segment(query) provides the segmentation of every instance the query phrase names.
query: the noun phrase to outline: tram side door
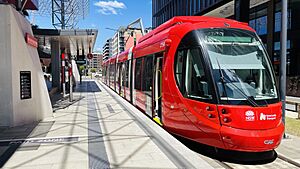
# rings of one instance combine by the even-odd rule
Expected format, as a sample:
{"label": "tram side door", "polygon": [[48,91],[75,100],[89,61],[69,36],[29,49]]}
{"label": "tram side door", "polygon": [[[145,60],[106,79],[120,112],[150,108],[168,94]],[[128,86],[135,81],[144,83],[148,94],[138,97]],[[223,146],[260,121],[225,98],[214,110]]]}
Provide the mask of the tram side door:
{"label": "tram side door", "polygon": [[162,107],[161,109],[162,103],[162,67],[163,61],[162,52],[161,54],[157,54],[155,57],[155,63],[154,79],[154,88],[153,93],[154,91],[153,103],[154,113],[153,117],[158,117],[161,121],[162,115]]}
{"label": "tram side door", "polygon": [[123,63],[119,63],[121,64],[118,64],[118,94],[122,96],[121,94],[122,86],[122,69],[123,65],[122,67]]}
{"label": "tram side door", "polygon": [[125,93],[124,89],[125,83],[124,84],[125,74],[125,62],[123,63],[121,63],[120,70],[121,70],[120,73],[120,95],[123,97],[125,97],[124,91]]}

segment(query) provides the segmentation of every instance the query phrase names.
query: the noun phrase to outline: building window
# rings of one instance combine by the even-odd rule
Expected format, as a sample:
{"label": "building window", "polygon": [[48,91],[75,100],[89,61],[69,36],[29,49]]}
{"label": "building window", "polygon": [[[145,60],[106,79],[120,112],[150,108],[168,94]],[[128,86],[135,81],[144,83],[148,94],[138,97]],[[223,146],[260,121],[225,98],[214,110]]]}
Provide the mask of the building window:
{"label": "building window", "polygon": [[254,29],[255,29],[258,35],[263,35],[267,34],[267,16],[265,16],[255,19],[249,21],[249,26],[250,26]]}
{"label": "building window", "polygon": [[[274,54],[273,60],[274,70],[276,75],[279,75],[280,67],[280,52],[281,46],[279,45],[281,45],[279,41],[275,42],[274,43],[274,51],[273,56]],[[287,75],[290,75],[290,59],[291,55],[290,57],[291,41],[289,40],[287,40]]]}
{"label": "building window", "polygon": [[[275,25],[274,32],[278,32],[281,31],[281,12],[276,12],[275,15]],[[291,10],[288,10],[288,19],[287,28],[290,29],[291,29]]]}
{"label": "building window", "polygon": [[[274,48],[275,52],[276,50],[280,50],[281,46],[280,48],[280,42],[275,42],[274,44]],[[291,41],[289,40],[287,40],[287,49],[290,49],[291,45]]]}

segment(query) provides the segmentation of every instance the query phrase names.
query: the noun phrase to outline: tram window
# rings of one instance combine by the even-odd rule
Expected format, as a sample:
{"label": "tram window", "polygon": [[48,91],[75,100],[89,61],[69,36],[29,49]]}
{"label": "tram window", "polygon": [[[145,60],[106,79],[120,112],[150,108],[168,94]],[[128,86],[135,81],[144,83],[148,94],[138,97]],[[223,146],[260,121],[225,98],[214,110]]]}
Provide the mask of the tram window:
{"label": "tram window", "polygon": [[182,51],[178,51],[177,53],[177,57],[175,63],[176,67],[175,65],[175,75],[178,86],[181,92],[183,93],[183,81],[182,77],[183,79],[183,74],[182,70],[183,66],[184,56],[185,51],[183,49]]}
{"label": "tram window", "polygon": [[175,74],[177,82],[177,83],[181,92],[182,92],[184,96],[193,99],[212,99],[212,94],[210,86],[209,88],[208,80],[207,76],[204,71],[204,67],[201,60],[201,54],[199,50],[200,49],[194,48],[196,49],[191,49],[181,50],[177,52],[177,57],[175,63]]}
{"label": "tram window", "polygon": [[126,87],[130,86],[128,85],[129,83],[129,61],[126,61],[125,64],[125,78],[124,79],[125,83],[124,81],[125,87]]}
{"label": "tram window", "polygon": [[125,62],[122,62],[120,68],[121,74],[120,72],[121,80],[121,85],[124,86],[125,86],[125,72],[126,74],[125,67]]}
{"label": "tram window", "polygon": [[187,52],[186,64],[185,69],[186,74],[185,79],[185,84],[187,95],[190,97],[213,98],[209,89],[207,77],[204,72],[204,67],[199,56],[200,56],[200,54],[199,49],[189,49]]}
{"label": "tram window", "polygon": [[104,77],[106,74],[106,67],[104,66],[102,66],[102,73]]}
{"label": "tram window", "polygon": [[120,84],[120,79],[119,74],[120,76],[119,72],[121,71],[121,67],[122,63],[118,63],[117,66],[116,75],[115,73],[116,79],[116,83],[119,84]]}
{"label": "tram window", "polygon": [[138,58],[140,59],[136,59],[135,70],[135,79],[134,83],[135,89],[140,90],[141,90],[141,86],[142,70],[142,58]]}
{"label": "tram window", "polygon": [[110,76],[110,82],[114,83],[115,73],[115,64],[112,64],[111,63],[109,72]]}
{"label": "tram window", "polygon": [[154,56],[150,55],[144,58],[144,66],[143,77],[143,81],[142,90],[146,92],[152,91],[152,87],[153,73],[153,57]]}

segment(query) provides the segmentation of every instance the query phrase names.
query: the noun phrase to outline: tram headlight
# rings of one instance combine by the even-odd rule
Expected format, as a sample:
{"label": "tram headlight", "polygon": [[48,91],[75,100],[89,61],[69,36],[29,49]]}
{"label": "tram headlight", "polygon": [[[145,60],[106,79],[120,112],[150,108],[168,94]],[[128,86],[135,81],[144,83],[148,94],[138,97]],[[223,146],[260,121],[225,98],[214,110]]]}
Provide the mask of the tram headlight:
{"label": "tram headlight", "polygon": [[232,120],[228,117],[226,117],[222,120],[226,123],[232,122],[230,121]]}
{"label": "tram headlight", "polygon": [[222,114],[227,114],[227,113],[226,109],[223,109],[221,110]]}

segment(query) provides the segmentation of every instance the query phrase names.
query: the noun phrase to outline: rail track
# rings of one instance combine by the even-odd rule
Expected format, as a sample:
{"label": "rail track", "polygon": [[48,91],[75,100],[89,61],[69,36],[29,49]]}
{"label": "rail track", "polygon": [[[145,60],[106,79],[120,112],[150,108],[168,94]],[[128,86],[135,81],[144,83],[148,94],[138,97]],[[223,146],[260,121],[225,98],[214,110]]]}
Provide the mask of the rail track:
{"label": "rail track", "polygon": [[291,159],[288,159],[288,158],[284,156],[279,154],[277,158],[277,159],[270,163],[264,164],[253,164],[255,165],[247,164],[248,165],[242,164],[238,164],[226,162],[218,161],[219,160],[214,160],[219,166],[220,164],[220,168],[231,169],[296,169],[300,168],[300,167],[299,163],[296,162]]}

